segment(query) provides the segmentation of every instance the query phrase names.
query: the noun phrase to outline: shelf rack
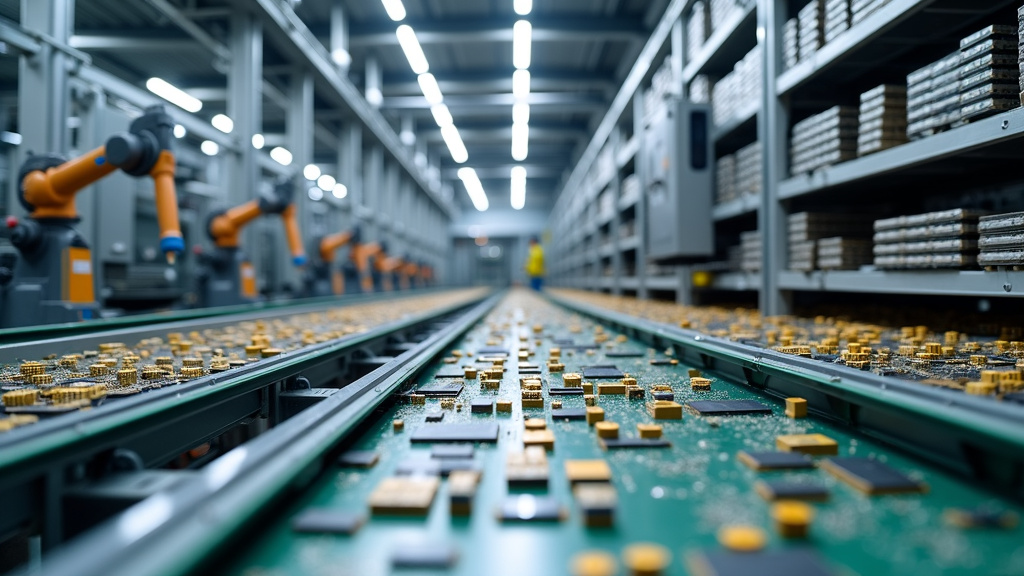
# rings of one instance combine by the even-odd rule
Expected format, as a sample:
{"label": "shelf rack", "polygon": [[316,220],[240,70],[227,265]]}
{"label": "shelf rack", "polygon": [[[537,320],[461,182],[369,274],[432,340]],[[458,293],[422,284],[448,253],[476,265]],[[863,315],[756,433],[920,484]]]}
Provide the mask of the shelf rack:
{"label": "shelf rack", "polygon": [[[1018,298],[1024,295],[1024,272],[968,270],[880,271],[868,265],[858,270],[799,272],[786,270],[786,217],[808,209],[865,210],[856,199],[863,198],[865,206],[890,205],[896,196],[900,212],[879,214],[885,217],[933,210],[935,194],[954,195],[975,188],[1011,187],[1024,179],[1011,176],[1024,134],[1024,109],[1018,108],[935,135],[809,173],[791,175],[788,165],[789,131],[793,122],[837,104],[855,104],[860,93],[881,83],[902,83],[906,74],[957,49],[960,38],[992,23],[1008,24],[1019,3],[1014,0],[892,0],[787,70],[782,67],[782,33],[784,25],[808,0],[761,0],[737,9],[715,29],[691,59],[687,59],[685,18],[694,0],[672,1],[603,122],[606,132],[597,132],[563,189],[550,222],[554,284],[645,297],[652,291],[675,293],[677,302],[691,302],[697,292],[756,293],[761,310],[768,314],[789,313],[798,294],[894,294],[989,298]],[[763,96],[711,131],[717,157],[757,140],[762,144],[764,170],[761,195],[745,195],[711,209],[718,236],[728,238],[755,227],[762,231],[763,272],[722,271],[714,265],[711,284],[693,287],[689,281],[690,268],[662,269],[650,276],[645,265],[645,206],[643,194],[621,197],[623,180],[630,175],[641,176],[645,154],[642,138],[643,99],[641,87],[648,85],[661,59],[670,56],[682,94],[697,75],[722,76],[758,42],[763,51]],[[610,277],[587,257],[598,246],[580,230],[579,223],[592,221],[586,209],[606,189],[617,194],[617,211],[608,225],[615,233],[600,253],[613,264]],[[616,173],[595,178],[598,151],[607,149],[615,160]]]}

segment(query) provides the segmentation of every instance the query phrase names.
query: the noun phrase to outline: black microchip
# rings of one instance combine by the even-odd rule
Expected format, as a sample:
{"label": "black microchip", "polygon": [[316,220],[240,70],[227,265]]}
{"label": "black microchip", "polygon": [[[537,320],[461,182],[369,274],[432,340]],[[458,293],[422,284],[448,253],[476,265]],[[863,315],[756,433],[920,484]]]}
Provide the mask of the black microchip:
{"label": "black microchip", "polygon": [[322,508],[311,508],[305,510],[293,520],[292,527],[295,532],[308,533],[324,533],[352,535],[359,530],[366,518],[362,513],[349,512],[338,510]]}
{"label": "black microchip", "polygon": [[955,508],[945,510],[944,517],[949,524],[963,528],[982,528],[1008,530],[1016,527],[1019,519],[1016,513],[1006,510],[996,510],[984,508],[972,509],[964,509]]}
{"label": "black microchip", "polygon": [[750,452],[740,451],[737,455],[738,459],[745,464],[753,469],[762,470],[806,469],[813,468],[814,464],[806,455],[796,452]]}
{"label": "black microchip", "polygon": [[762,481],[756,482],[755,489],[763,498],[770,501],[783,499],[792,500],[828,500],[829,493],[828,489],[822,485],[815,483],[780,480]]}
{"label": "black microchip", "polygon": [[689,402],[685,405],[703,415],[733,415],[756,414],[771,414],[771,408],[759,402],[752,400],[703,400]]}
{"label": "black microchip", "polygon": [[562,409],[551,409],[551,415],[553,420],[561,419],[570,420],[586,420],[586,409],[578,409],[564,408]]}
{"label": "black microchip", "polygon": [[530,494],[507,496],[502,504],[499,513],[499,520],[517,522],[555,522],[560,521],[565,517],[565,512],[557,500],[551,497],[537,496]]}
{"label": "black microchip", "polygon": [[352,450],[341,455],[338,460],[338,464],[344,467],[356,467],[369,468],[376,464],[379,458],[379,453],[369,450]]}
{"label": "black microchip", "polygon": [[575,350],[598,349],[602,346],[596,342],[592,343],[577,343],[572,339],[557,339],[552,341],[558,347],[564,350]]}
{"label": "black microchip", "polygon": [[459,458],[473,458],[475,451],[475,447],[471,444],[457,444],[453,445],[439,445],[431,447],[431,457],[436,459]]}
{"label": "black microchip", "polygon": [[435,374],[435,378],[440,379],[453,379],[464,378],[465,373],[463,368],[456,366],[447,365]]}
{"label": "black microchip", "polygon": [[409,440],[414,443],[446,443],[469,442],[497,442],[500,427],[494,421],[468,424],[449,424],[427,425],[422,426],[415,431]]}
{"label": "black microchip", "polygon": [[755,574],[759,576],[829,576],[833,573],[814,551],[804,548],[792,548],[794,549],[753,552],[735,552],[719,551],[705,552],[691,556],[687,562],[691,572],[703,576],[749,576]]}
{"label": "black microchip", "polygon": [[483,413],[488,414],[493,413],[493,408],[494,404],[492,400],[486,399],[474,399],[471,403],[471,413]]}
{"label": "black microchip", "polygon": [[671,359],[655,359],[650,361],[650,365],[655,366],[661,366],[672,365],[673,363]]}
{"label": "black microchip", "polygon": [[542,372],[540,367],[536,365],[530,364],[520,364],[518,367],[518,373],[524,375],[542,374]]}
{"label": "black microchip", "polygon": [[593,379],[621,379],[624,375],[618,368],[613,365],[595,365],[593,366],[587,366],[583,368],[582,378]]}
{"label": "black microchip", "polygon": [[476,353],[477,356],[499,356],[506,357],[510,354],[507,348],[499,346],[487,346],[477,350]]}
{"label": "black microchip", "polygon": [[401,545],[392,553],[391,562],[393,568],[446,569],[454,566],[458,558],[457,549],[442,543],[427,545]]}
{"label": "black microchip", "polygon": [[584,391],[582,387],[549,387],[548,394],[553,396],[566,395],[584,395]]}
{"label": "black microchip", "polygon": [[460,382],[444,382],[436,381],[416,389],[415,393],[433,397],[455,397],[459,395],[463,389],[463,384]]}
{"label": "black microchip", "polygon": [[623,438],[617,439],[600,439],[602,447],[609,450],[614,449],[633,449],[656,448],[671,448],[671,442],[664,439]]}
{"label": "black microchip", "polygon": [[613,350],[611,351],[606,351],[605,356],[609,358],[622,358],[641,357],[645,354],[643,351],[629,350]]}
{"label": "black microchip", "polygon": [[425,422],[441,422],[444,417],[444,412],[439,411],[437,412],[427,413],[425,417]]}
{"label": "black microchip", "polygon": [[652,397],[656,400],[661,400],[674,401],[674,393],[670,392],[654,392]]}
{"label": "black microchip", "polygon": [[923,483],[915,480],[879,461],[871,458],[857,457],[844,457],[825,460],[820,466],[857,489],[870,494],[882,494],[924,492],[928,488]]}

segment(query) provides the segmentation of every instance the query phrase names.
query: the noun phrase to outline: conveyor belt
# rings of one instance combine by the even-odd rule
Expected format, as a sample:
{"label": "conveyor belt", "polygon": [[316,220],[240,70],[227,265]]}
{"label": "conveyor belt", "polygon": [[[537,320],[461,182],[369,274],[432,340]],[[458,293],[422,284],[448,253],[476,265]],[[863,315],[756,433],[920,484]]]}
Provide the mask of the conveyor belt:
{"label": "conveyor belt", "polygon": [[[388,310],[379,325],[356,329],[353,333],[299,347],[219,373],[203,369],[204,376],[183,380],[178,374],[134,395],[109,399],[89,410],[78,410],[52,417],[0,434],[0,489],[10,497],[0,521],[0,533],[23,526],[31,519],[43,519],[43,540],[49,547],[69,535],[62,498],[78,484],[123,466],[148,468],[166,465],[172,458],[242,424],[251,423],[256,432],[275,425],[334,390],[385,363],[436,330],[434,324],[462,310],[485,295],[479,291],[465,291],[385,300]],[[0,360],[10,361],[79,351],[115,340],[132,343],[182,329],[201,333],[221,330],[256,320],[272,324],[275,320],[339,309],[335,300],[328,305],[291,307],[153,326],[145,326],[7,346],[0,353]],[[340,308],[347,314],[362,308],[352,305]],[[208,355],[201,360],[208,368],[212,362]],[[307,394],[313,387],[322,394]]]}
{"label": "conveyor belt", "polygon": [[[1024,452],[1019,416],[995,402],[953,401],[953,395],[903,382],[907,389],[871,375],[749,347],[565,301],[562,309],[518,292],[499,305],[484,322],[477,322],[495,302],[481,304],[409,352],[101,526],[44,563],[43,574],[115,575],[178,574],[405,574],[396,565],[441,562],[449,574],[563,574],[580,553],[601,549],[628,565],[628,547],[647,541],[671,555],[664,574],[840,573],[881,574],[1009,574],[1018,570],[1024,551],[1019,527],[961,528],[962,521],[1010,521],[1022,508],[979,487],[981,480],[1020,498],[1009,484],[977,473],[990,464],[982,454],[961,458],[977,467],[939,467],[907,453],[938,457],[927,435],[943,433],[966,452],[964,436],[1001,455],[1010,470]],[[449,479],[425,507],[404,500],[406,517],[384,517],[389,500],[374,494],[387,478],[405,471],[430,477],[440,466],[423,434],[469,424],[480,441],[496,426],[494,441],[476,442],[466,466],[482,472],[468,519],[451,516]],[[611,365],[635,379],[641,392],[637,399],[608,387],[593,400],[627,443],[639,441],[640,425],[661,424],[664,447],[615,448],[584,421],[556,416],[553,401],[572,411],[586,408],[583,395],[561,395],[577,372],[598,389],[621,378],[598,379],[594,365]],[[815,503],[809,538],[784,538],[771,521],[772,506],[754,488],[762,481],[781,481],[826,491],[827,500]],[[793,434],[820,434],[827,438],[815,447],[827,450],[833,440],[837,458],[815,455],[811,468],[779,472],[752,471],[739,454],[774,450]],[[523,429],[528,418],[540,418],[552,441],[544,487],[510,486],[508,456],[535,439]],[[567,475],[580,473],[578,460],[597,460],[608,465],[584,465],[588,473],[609,481],[618,503],[610,506],[612,528],[590,527]],[[679,418],[655,419],[654,386],[667,386],[676,403],[699,408],[700,402],[744,401],[767,414],[701,416],[686,408]],[[906,495],[862,494],[883,489],[877,476],[865,483],[849,482],[848,458],[868,457],[875,466],[899,473]],[[355,532],[351,535],[303,534],[293,527],[312,508],[328,510]],[[457,407],[445,408],[437,398],[415,401],[416,392],[450,386],[464,363],[479,368],[481,378],[463,380]],[[765,550],[753,555],[725,550],[721,530],[731,525],[764,536]],[[482,357],[504,349],[511,355],[496,389],[484,383]],[[810,418],[788,418],[778,396],[804,396],[811,406]],[[375,452],[369,467],[338,467],[338,456],[355,450]],[[528,378],[542,379],[542,408],[522,407]],[[472,405],[510,399],[510,412],[473,410]],[[551,497],[558,514],[549,522],[539,522]],[[728,563],[749,564],[736,572],[705,570]],[[708,379],[709,390],[699,390],[691,369]],[[539,370],[517,364],[519,350]],[[565,365],[562,373],[550,368],[549,357]],[[880,417],[902,424],[878,428]]]}

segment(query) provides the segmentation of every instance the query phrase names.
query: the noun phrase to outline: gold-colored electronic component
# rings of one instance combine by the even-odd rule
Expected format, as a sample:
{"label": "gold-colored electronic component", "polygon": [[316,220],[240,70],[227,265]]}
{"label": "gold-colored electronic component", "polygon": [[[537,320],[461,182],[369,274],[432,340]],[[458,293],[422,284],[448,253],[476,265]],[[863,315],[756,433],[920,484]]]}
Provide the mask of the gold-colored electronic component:
{"label": "gold-colored electronic component", "polygon": [[60,358],[59,365],[64,368],[75,369],[78,365],[79,355],[65,355]]}
{"label": "gold-colored electronic component", "polygon": [[464,367],[464,379],[477,379],[477,369],[474,367]]}
{"label": "gold-colored electronic component", "polygon": [[481,475],[480,470],[456,470],[451,472],[448,479],[448,487],[450,503],[450,512],[452,516],[470,516],[472,509],[472,502],[477,490]]}
{"label": "gold-colored electronic component", "polygon": [[482,388],[487,389],[495,390],[500,389],[501,380],[493,379],[485,379],[481,381]]}
{"label": "gold-colored electronic component", "polygon": [[35,389],[20,389],[4,393],[0,399],[5,407],[22,406],[28,406],[36,404],[39,401],[40,395],[39,391]]}
{"label": "gold-colored electronic component", "polygon": [[690,377],[691,390],[706,391],[711,390],[711,380],[707,378],[701,377]]}
{"label": "gold-colored electronic component", "polygon": [[28,377],[28,382],[33,385],[40,386],[51,385],[54,381],[53,375],[46,373],[39,374],[34,374]]}
{"label": "gold-colored electronic component", "polygon": [[563,373],[562,378],[564,387],[582,387],[582,376],[578,373]]}
{"label": "gold-colored electronic component", "polygon": [[727,525],[719,529],[716,535],[719,542],[724,548],[736,552],[755,552],[763,549],[767,542],[767,535],[764,530],[758,527],[749,525]]}
{"label": "gold-colored electronic component", "polygon": [[647,404],[649,414],[655,419],[673,419],[677,420],[682,419],[682,405],[676,402],[668,400],[655,400]]}
{"label": "gold-colored electronic component", "polygon": [[786,399],[785,413],[787,417],[794,419],[803,418],[807,416],[807,403],[806,399],[795,397],[791,397]]}
{"label": "gold-colored electronic component", "polygon": [[565,365],[561,363],[555,363],[549,362],[548,367],[548,371],[551,373],[559,373],[564,371]]}
{"label": "gold-colored electronic component", "polygon": [[549,349],[549,357],[553,359],[556,358],[560,358],[561,356],[561,349],[557,347],[554,347]]}
{"label": "gold-colored electronic component", "polygon": [[643,399],[645,395],[644,389],[638,386],[627,386],[626,390],[626,394],[627,398],[631,400],[638,399]]}
{"label": "gold-colored electronic component", "polygon": [[604,412],[603,408],[598,407],[594,406],[588,406],[586,409],[586,420],[589,425],[593,425],[604,420]]}
{"label": "gold-colored electronic component", "polygon": [[822,434],[815,433],[813,434],[801,434],[781,435],[776,437],[776,445],[779,450],[790,452],[798,452],[811,455],[834,455],[838,454],[838,445],[836,441]]}
{"label": "gold-colored electronic component", "polygon": [[594,426],[599,438],[616,439],[619,435],[619,426],[616,422],[604,421],[595,422]]}
{"label": "gold-colored electronic component", "polygon": [[89,370],[89,375],[92,377],[97,377],[106,375],[109,371],[109,367],[107,365],[98,363],[90,365]]}
{"label": "gold-colored electronic component", "polygon": [[126,368],[118,370],[117,375],[118,384],[124,386],[133,385],[138,382],[138,371],[134,368]]}
{"label": "gold-colored electronic component", "polygon": [[405,429],[404,428],[404,421],[401,419],[394,419],[392,425],[393,423],[393,430],[396,432],[400,432]]}
{"label": "gold-colored electronic component", "polygon": [[574,484],[578,482],[610,482],[612,477],[611,469],[606,460],[602,459],[596,459],[592,460],[566,460],[564,464],[566,476],[570,483]]}
{"label": "gold-colored electronic component", "polygon": [[662,437],[663,429],[661,425],[653,424],[637,424],[637,428],[640,438],[647,439],[657,439]]}
{"label": "gold-colored electronic component", "polygon": [[510,413],[512,410],[512,401],[508,400],[497,400],[495,404],[497,412]]}
{"label": "gold-colored electronic component", "polygon": [[25,377],[42,374],[45,372],[45,366],[42,362],[30,361],[28,362],[23,362],[20,366],[20,374]]}
{"label": "gold-colored electronic component", "polygon": [[592,550],[579,553],[572,558],[570,572],[571,576],[614,576],[617,572],[617,565],[615,557],[608,552],[597,550]]}
{"label": "gold-colored electronic component", "polygon": [[776,529],[783,538],[806,538],[815,514],[813,507],[805,503],[796,501],[784,501],[772,504],[771,515]]}
{"label": "gold-colored electronic component", "polygon": [[383,479],[369,496],[368,502],[373,514],[378,515],[399,515],[426,516],[433,501],[440,484],[440,478],[433,476],[410,476],[408,477],[390,477]]}
{"label": "gold-colored electronic component", "polygon": [[541,391],[529,390],[523,390],[521,398],[522,408],[543,408],[544,404],[544,400]]}
{"label": "gold-colored electronic component", "polygon": [[599,383],[597,387],[598,391],[598,395],[624,395],[626,391],[626,386],[620,382],[618,383]]}
{"label": "gold-colored electronic component", "polygon": [[541,418],[529,418],[524,421],[524,426],[526,430],[541,430],[546,428],[546,421]]}
{"label": "gold-colored electronic component", "polygon": [[623,561],[631,576],[660,576],[669,565],[671,561],[671,553],[661,545],[650,543],[637,543],[626,547],[623,552]]}
{"label": "gold-colored electronic component", "polygon": [[584,400],[586,406],[596,406],[596,402],[597,398],[595,394],[584,394]]}
{"label": "gold-colored electronic component", "polygon": [[594,387],[593,383],[589,382],[584,382],[582,385],[584,393],[585,394],[594,394]]}
{"label": "gold-colored electronic component", "polygon": [[551,407],[553,410],[557,410],[562,408],[562,402],[557,400],[555,400],[551,402]]}
{"label": "gold-colored electronic component", "polygon": [[443,409],[453,409],[455,405],[455,398],[440,398],[440,407]]}
{"label": "gold-colored electronic component", "polygon": [[181,362],[182,367],[204,367],[204,362],[202,358],[194,357],[184,357]]}
{"label": "gold-colored electronic component", "polygon": [[422,394],[410,394],[408,397],[411,404],[416,405],[425,405],[426,400],[426,396]]}
{"label": "gold-colored electronic component", "polygon": [[260,352],[261,358],[267,358],[277,356],[283,353],[283,350],[279,348],[263,348]]}
{"label": "gold-colored electronic component", "polygon": [[554,449],[554,445],[555,439],[553,431],[548,429],[542,429],[540,430],[525,430],[523,434],[523,443],[525,447],[536,446],[540,446],[549,451]]}
{"label": "gold-colored electronic component", "polygon": [[975,381],[973,382],[967,382],[964,389],[967,394],[974,395],[990,395],[995,393],[997,389],[997,385],[995,383],[982,381]]}
{"label": "gold-colored electronic component", "polygon": [[142,367],[142,378],[145,380],[154,380],[159,379],[163,377],[165,373],[161,367],[154,365],[148,365]]}
{"label": "gold-colored electronic component", "polygon": [[183,378],[190,379],[197,378],[203,376],[205,371],[202,367],[183,367],[180,372],[180,373]]}

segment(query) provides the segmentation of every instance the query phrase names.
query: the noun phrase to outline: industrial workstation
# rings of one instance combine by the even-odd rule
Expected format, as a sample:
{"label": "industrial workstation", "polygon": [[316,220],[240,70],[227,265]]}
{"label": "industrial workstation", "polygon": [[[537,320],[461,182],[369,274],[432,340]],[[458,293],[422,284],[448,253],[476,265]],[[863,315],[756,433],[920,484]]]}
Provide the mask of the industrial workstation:
{"label": "industrial workstation", "polygon": [[63,576],[535,575],[614,576],[1020,575],[1024,573],[1024,180],[1024,0],[0,0],[0,272],[0,574]]}

